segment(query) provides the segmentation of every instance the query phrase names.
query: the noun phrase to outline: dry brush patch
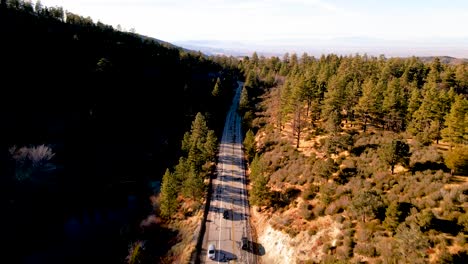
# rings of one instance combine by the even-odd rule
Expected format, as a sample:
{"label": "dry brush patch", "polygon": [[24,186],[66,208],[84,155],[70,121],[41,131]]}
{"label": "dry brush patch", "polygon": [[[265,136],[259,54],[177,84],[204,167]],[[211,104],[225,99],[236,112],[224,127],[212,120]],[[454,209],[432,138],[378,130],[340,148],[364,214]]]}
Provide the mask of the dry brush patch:
{"label": "dry brush patch", "polygon": [[[286,188],[296,188],[302,192],[300,196],[278,210],[264,210],[260,215],[268,214],[271,225],[294,241],[294,248],[300,248],[305,245],[296,255],[298,263],[332,261],[382,263],[404,259],[407,252],[398,249],[411,242],[409,234],[415,234],[422,246],[415,261],[440,261],[446,258],[455,257],[458,253],[468,251],[466,236],[461,229],[468,228],[468,212],[466,178],[451,177],[443,163],[443,152],[449,148],[443,141],[426,147],[404,133],[384,131],[376,126],[368,127],[367,132],[356,130],[356,126],[344,126],[341,132],[334,136],[317,133],[311,128],[305,129],[300,140],[300,148],[295,148],[297,138],[293,137],[293,122],[285,122],[282,131],[275,125],[267,125],[259,128],[257,136],[259,148],[268,167],[268,173],[272,190],[283,193]],[[394,174],[390,172],[390,167],[380,156],[382,146],[393,140],[402,140],[410,144],[410,155],[408,164],[396,164]],[[380,198],[379,206],[363,220],[351,209],[354,200],[365,190],[375,192]],[[332,219],[338,228],[340,235],[334,246],[326,236],[312,242],[309,238],[320,236],[322,227],[317,226],[324,219]],[[392,213],[388,209],[391,204],[397,204],[397,211]],[[449,249],[450,256],[445,256],[441,253],[445,249]],[[443,224],[453,225],[453,230],[442,227]],[[418,224],[420,230],[412,229],[413,224]],[[276,120],[270,115],[271,124],[276,124]],[[429,247],[424,241],[430,241]],[[442,241],[450,241],[447,245]]]}

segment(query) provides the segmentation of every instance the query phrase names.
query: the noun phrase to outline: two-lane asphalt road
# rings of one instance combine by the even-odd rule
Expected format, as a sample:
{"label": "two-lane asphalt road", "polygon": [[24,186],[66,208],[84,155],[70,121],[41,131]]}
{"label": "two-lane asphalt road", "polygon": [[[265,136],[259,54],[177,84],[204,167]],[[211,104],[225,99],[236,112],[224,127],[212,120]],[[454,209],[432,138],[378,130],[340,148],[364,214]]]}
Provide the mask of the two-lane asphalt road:
{"label": "two-lane asphalt road", "polygon": [[[206,231],[204,237],[201,258],[201,263],[256,263],[255,255],[251,253],[249,249],[245,250],[241,249],[241,238],[246,236],[248,243],[252,243],[252,237],[249,219],[249,207],[246,186],[246,181],[243,160],[241,124],[241,119],[237,112],[243,83],[238,81],[238,86],[230,109],[227,115],[219,152],[217,168],[217,176],[213,181],[212,198],[206,224]],[[216,248],[214,260],[209,259],[207,255],[207,249],[209,244],[214,244]],[[223,215],[224,210],[228,212]]]}

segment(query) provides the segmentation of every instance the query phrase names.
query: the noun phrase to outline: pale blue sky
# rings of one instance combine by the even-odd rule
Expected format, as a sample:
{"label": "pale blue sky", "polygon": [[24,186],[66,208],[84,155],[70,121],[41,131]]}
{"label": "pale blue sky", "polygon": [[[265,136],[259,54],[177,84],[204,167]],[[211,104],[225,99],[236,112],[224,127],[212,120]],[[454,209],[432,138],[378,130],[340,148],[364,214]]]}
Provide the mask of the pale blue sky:
{"label": "pale blue sky", "polygon": [[446,41],[456,38],[468,39],[468,0],[462,0],[293,0],[181,0],[177,1],[165,0],[41,0],[45,6],[60,6],[69,11],[115,26],[120,23],[125,29],[135,28],[138,33],[172,42],[191,40],[206,40],[239,41],[245,43],[257,43],[271,40],[310,39],[324,40],[338,38],[374,38],[382,40],[413,41],[420,42],[438,40]]}

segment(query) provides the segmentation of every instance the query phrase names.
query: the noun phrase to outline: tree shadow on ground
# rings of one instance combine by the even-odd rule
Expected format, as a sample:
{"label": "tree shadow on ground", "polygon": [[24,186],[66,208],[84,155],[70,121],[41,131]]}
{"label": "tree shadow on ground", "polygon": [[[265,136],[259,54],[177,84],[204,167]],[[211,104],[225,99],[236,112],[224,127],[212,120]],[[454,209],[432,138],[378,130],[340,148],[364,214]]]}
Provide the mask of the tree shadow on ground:
{"label": "tree shadow on ground", "polygon": [[455,236],[456,235],[461,231],[461,227],[454,221],[451,221],[442,219],[434,218],[431,223],[433,228],[438,231],[451,234]]}
{"label": "tree shadow on ground", "polygon": [[265,248],[260,244],[252,241],[248,241],[247,243],[247,247],[244,250],[251,253],[256,255],[261,256],[265,255]]}
{"label": "tree shadow on ground", "polygon": [[417,162],[412,166],[411,171],[413,174],[419,171],[424,171],[428,170],[435,171],[441,170],[445,172],[450,172],[450,168],[449,170],[446,165],[442,163],[433,162],[429,161],[427,161],[423,163]]}

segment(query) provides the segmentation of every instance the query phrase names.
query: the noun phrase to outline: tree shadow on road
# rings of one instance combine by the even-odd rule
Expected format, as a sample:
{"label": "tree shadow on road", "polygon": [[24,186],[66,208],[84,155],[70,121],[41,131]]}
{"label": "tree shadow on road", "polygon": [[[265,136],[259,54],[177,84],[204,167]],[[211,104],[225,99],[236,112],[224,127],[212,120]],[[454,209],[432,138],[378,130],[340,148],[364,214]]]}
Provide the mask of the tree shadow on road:
{"label": "tree shadow on road", "polygon": [[237,260],[237,256],[234,254],[233,253],[222,250],[216,250],[216,260],[220,262],[228,262],[232,260]]}

